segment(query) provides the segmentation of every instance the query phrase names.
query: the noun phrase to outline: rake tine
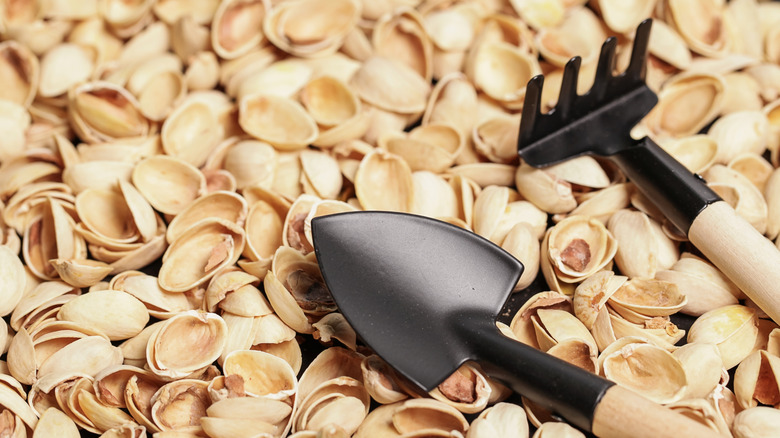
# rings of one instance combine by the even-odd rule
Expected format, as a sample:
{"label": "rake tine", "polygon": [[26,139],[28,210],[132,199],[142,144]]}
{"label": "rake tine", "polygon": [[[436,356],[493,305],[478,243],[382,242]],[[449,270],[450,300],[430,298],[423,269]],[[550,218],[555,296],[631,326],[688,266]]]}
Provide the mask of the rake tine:
{"label": "rake tine", "polygon": [[637,29],[632,50],[630,63],[625,73],[626,77],[639,81],[644,81],[646,69],[647,56],[647,51],[652,23],[652,19],[646,19],[640,23]]}
{"label": "rake tine", "polygon": [[533,137],[537,116],[540,114],[542,89],[544,81],[544,75],[536,75],[527,83],[522,113],[519,136],[519,144],[525,144],[529,143]]}
{"label": "rake tine", "polygon": [[578,75],[581,63],[581,59],[578,55],[569,60],[565,66],[558,101],[555,108],[555,112],[563,119],[567,118],[576,98],[578,97],[577,92]]}
{"label": "rake tine", "polygon": [[617,40],[615,37],[610,37],[603,43],[598,61],[596,72],[595,79],[589,94],[594,101],[600,101],[604,96],[611,78],[615,63],[615,59]]}

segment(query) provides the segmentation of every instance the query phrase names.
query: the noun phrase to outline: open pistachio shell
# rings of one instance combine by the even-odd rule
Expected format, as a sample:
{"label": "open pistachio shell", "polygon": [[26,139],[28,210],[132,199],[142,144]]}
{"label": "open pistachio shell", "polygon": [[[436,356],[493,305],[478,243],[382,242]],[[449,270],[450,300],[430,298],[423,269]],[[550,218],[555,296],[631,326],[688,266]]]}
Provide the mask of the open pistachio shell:
{"label": "open pistachio shell", "polygon": [[728,31],[724,25],[724,5],[714,0],[702,0],[690,1],[672,0],[666,2],[666,12],[669,16],[668,23],[673,24],[676,29],[685,40],[693,51],[706,56],[718,58],[726,54],[731,47]]}
{"label": "open pistachio shell", "polygon": [[40,67],[37,57],[24,45],[12,40],[0,43],[0,76],[7,85],[0,94],[0,98],[12,101],[28,108],[33,100],[39,87]]}
{"label": "open pistachio shell", "polygon": [[[606,33],[597,17],[591,10],[584,7],[573,7],[568,12],[561,23],[556,27],[542,29],[537,35],[537,44],[540,54],[549,62],[559,67],[563,67],[572,56],[581,56],[583,64],[591,64],[598,55],[602,42],[606,37]],[[637,18],[621,20],[624,26],[633,29],[636,24],[629,24]],[[638,11],[639,17],[644,18],[644,14]],[[637,8],[624,9],[620,10],[632,10]]]}
{"label": "open pistachio shell", "polygon": [[245,243],[245,234],[242,228],[236,224],[220,218],[209,218],[200,221],[185,231],[172,243],[163,256],[163,262],[159,272],[159,283],[162,288],[174,292],[183,292],[207,281],[219,270],[236,262],[242,253]]}
{"label": "open pistachio shell", "polygon": [[156,156],[142,160],[136,165],[132,173],[132,180],[134,185],[155,209],[163,213],[175,215],[182,211],[187,205],[205,193],[205,177],[198,169],[182,160],[165,156]]}
{"label": "open pistachio shell", "polygon": [[[218,358],[225,345],[228,334],[226,325],[223,319],[215,314],[196,311],[186,311],[178,314],[162,323],[160,327],[150,337],[146,347],[146,355],[149,368],[154,374],[166,378],[182,378],[207,367]],[[193,356],[192,351],[203,352]]]}
{"label": "open pistachio shell", "polygon": [[407,66],[387,58],[378,56],[373,56],[364,62],[359,70],[355,73],[350,82],[352,89],[356,91],[362,100],[381,109],[403,114],[415,114],[424,112],[428,95],[430,91],[430,85],[416,72]]}
{"label": "open pistachio shell", "polygon": [[755,407],[759,404],[772,406],[776,407],[780,405],[780,369],[780,358],[760,349],[752,353],[739,364],[734,375],[734,392],[740,408],[747,409]]}
{"label": "open pistachio shell", "polygon": [[581,320],[587,329],[592,330],[598,315],[612,295],[627,281],[628,277],[617,275],[612,271],[605,270],[595,273],[577,286],[572,300],[573,310],[576,317]]}
{"label": "open pistachio shell", "polygon": [[233,192],[223,191],[216,191],[197,199],[189,205],[172,220],[169,225],[166,234],[166,239],[169,244],[172,243],[189,228],[204,219],[218,217],[234,223],[239,226],[243,226],[247,213],[247,205],[245,199]]}
{"label": "open pistachio shell", "polygon": [[716,344],[721,354],[724,368],[729,369],[735,366],[753,352],[758,334],[756,314],[754,310],[740,305],[729,305],[705,313],[698,318],[691,327],[688,334],[688,342],[707,342]]}
{"label": "open pistachio shell", "polygon": [[292,150],[301,149],[311,143],[317,138],[319,131],[316,123],[300,104],[290,99],[274,96],[257,94],[244,97],[241,101],[239,107],[239,124],[247,133],[260,140],[265,141],[282,150]]}
{"label": "open pistachio shell", "polygon": [[95,81],[82,84],[69,90],[68,97],[68,108],[71,125],[82,140],[92,143],[129,137],[146,136],[150,131],[150,124],[141,112],[138,101],[129,91],[112,83],[104,81]]}
{"label": "open pistachio shell", "polygon": [[226,357],[223,365],[226,378],[234,378],[243,383],[243,388],[246,394],[278,400],[285,400],[296,393],[298,382],[293,370],[287,362],[275,356],[265,352],[244,350],[231,353]]}
{"label": "open pistachio shell", "polygon": [[211,34],[211,44],[217,55],[224,59],[234,59],[249,52],[254,48],[262,44],[265,38],[262,29],[263,20],[270,9],[270,3],[265,0],[234,0],[221,2],[215,12],[211,26],[213,30]]}
{"label": "open pistachio shell", "polygon": [[158,389],[151,398],[151,417],[157,429],[165,431],[187,432],[196,436],[202,434],[202,428],[200,424],[200,418],[206,415],[206,409],[211,403],[207,390],[208,382],[194,379],[181,379],[166,384]]}
{"label": "open pistachio shell", "polygon": [[360,16],[361,7],[359,2],[352,0],[340,0],[336,1],[322,0],[298,0],[277,5],[265,16],[263,24],[263,31],[265,35],[275,46],[288,53],[302,57],[314,57],[327,55],[337,51],[349,33],[356,25]]}
{"label": "open pistachio shell", "polygon": [[[222,130],[216,115],[205,101],[189,100],[178,106],[166,117],[162,125],[161,138],[163,149],[166,154],[180,159],[197,167],[203,166],[207,157],[215,150],[222,135]],[[192,127],[197,126],[197,131]]]}
{"label": "open pistachio shell", "polygon": [[479,417],[472,422],[466,436],[468,438],[485,438],[499,436],[510,438],[527,438],[529,434],[527,417],[523,408],[517,405],[509,403],[499,403],[488,408],[480,413]]}
{"label": "open pistachio shell", "polygon": [[548,257],[555,269],[558,277],[561,281],[571,283],[581,281],[606,266],[613,258],[617,250],[617,243],[612,234],[598,221],[581,216],[571,216],[558,223],[549,230],[549,238],[547,254],[542,255]]}
{"label": "open pistachio shell", "polygon": [[732,428],[735,438],[762,437],[770,437],[780,432],[780,411],[769,407],[761,406],[742,411],[735,416]]}
{"label": "open pistachio shell", "polygon": [[[367,210],[378,209],[382,210],[409,211],[413,204],[413,183],[411,170],[406,162],[396,155],[378,149],[365,156],[362,160],[355,176],[355,192],[363,208]],[[390,192],[395,196],[386,196]],[[389,186],[395,187],[388,191]]]}
{"label": "open pistachio shell", "polygon": [[717,117],[721,108],[723,95],[726,84],[722,76],[717,74],[692,72],[675,76],[674,80],[670,80],[663,85],[659,94],[659,102],[646,118],[645,123],[652,132],[660,136],[686,136],[696,134],[705,126]]}
{"label": "open pistachio shell", "polygon": [[139,334],[149,320],[149,314],[142,302],[125,292],[110,290],[102,290],[88,293],[80,296],[63,305],[58,314],[59,320],[72,321],[96,328],[107,335],[113,341],[127,339]]}
{"label": "open pistachio shell", "polygon": [[[684,370],[679,360],[666,350],[637,338],[633,339],[629,337],[615,342],[602,352],[599,358],[603,375],[607,378],[638,393],[658,403],[671,403],[681,399],[686,388],[687,382]],[[643,369],[642,374],[636,373],[637,369]]]}
{"label": "open pistachio shell", "polygon": [[423,18],[416,10],[409,8],[399,8],[394,13],[383,16],[376,22],[372,34],[372,44],[376,55],[399,60],[410,67],[426,80],[431,80],[433,73],[433,44],[425,26],[423,22]]}

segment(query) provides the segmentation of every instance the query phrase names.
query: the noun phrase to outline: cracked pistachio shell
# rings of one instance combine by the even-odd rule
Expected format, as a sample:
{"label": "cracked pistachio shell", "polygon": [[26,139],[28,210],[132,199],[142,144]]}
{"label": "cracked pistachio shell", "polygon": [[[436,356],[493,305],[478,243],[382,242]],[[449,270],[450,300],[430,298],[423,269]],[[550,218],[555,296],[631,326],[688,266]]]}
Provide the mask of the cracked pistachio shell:
{"label": "cracked pistachio shell", "polygon": [[473,205],[473,216],[472,221],[475,232],[498,244],[504,241],[511,229],[518,223],[526,223],[530,225],[536,239],[540,239],[544,235],[547,215],[533,204],[524,200],[519,200],[518,194],[512,189],[505,187],[490,185],[478,194]]}
{"label": "cracked pistachio shell", "polygon": [[51,436],[58,436],[64,438],[78,438],[81,436],[77,427],[73,420],[71,420],[69,416],[59,409],[54,407],[50,407],[43,412],[40,417],[33,433],[33,438],[39,438]]}
{"label": "cracked pistachio shell", "polygon": [[128,293],[108,289],[90,292],[77,297],[64,304],[60,309],[57,315],[59,320],[70,321],[83,324],[89,327],[93,327],[105,334],[112,341],[128,339],[140,333],[149,321],[149,314],[143,303]]}
{"label": "cracked pistachio shell", "polygon": [[646,316],[667,316],[675,313],[685,306],[687,298],[675,284],[659,280],[640,278],[635,278],[623,284],[609,299],[611,305],[627,309]]}
{"label": "cracked pistachio shell", "polygon": [[533,203],[542,210],[548,213],[558,214],[559,213],[566,213],[572,210],[578,205],[572,193],[571,184],[544,170],[536,169],[523,162],[517,169],[515,176],[515,183],[519,192],[524,198]]}
{"label": "cracked pistachio shell", "polygon": [[150,123],[142,113],[136,98],[126,89],[106,81],[95,81],[84,83],[69,90],[68,97],[68,109],[71,125],[81,139],[89,143],[94,143],[130,137],[147,136],[150,131]]}
{"label": "cracked pistachio shell", "polygon": [[735,170],[719,164],[714,164],[702,176],[707,180],[709,185],[734,208],[736,212],[752,225],[758,231],[763,234],[767,227],[768,205],[760,190],[746,177]]}
{"label": "cracked pistachio shell", "polygon": [[710,136],[705,134],[699,134],[688,136],[664,142],[663,149],[684,165],[687,169],[694,173],[701,173],[714,164],[718,153],[718,144],[716,140]]}
{"label": "cracked pistachio shell", "polygon": [[602,373],[606,378],[636,392],[657,403],[670,403],[680,400],[684,394],[687,384],[686,376],[680,361],[667,351],[640,338],[625,337],[615,342],[605,349],[599,357]]}
{"label": "cracked pistachio shell", "polygon": [[302,89],[300,95],[301,102],[320,127],[331,127],[339,125],[361,113],[361,106],[359,98],[346,83],[332,76],[320,76],[309,81]]}
{"label": "cracked pistachio shell", "polygon": [[476,52],[466,60],[465,71],[473,83],[476,89],[483,91],[486,95],[511,109],[516,109],[522,106],[527,84],[530,79],[541,72],[539,64],[536,57],[511,44],[501,41],[488,41],[475,48]]}
{"label": "cracked pistachio shell", "polygon": [[519,260],[523,260],[524,271],[512,290],[519,291],[529,287],[536,277],[539,271],[541,252],[540,243],[535,234],[530,224],[521,222],[514,225],[508,233],[501,244],[501,247]]}
{"label": "cracked pistachio shell", "polygon": [[759,404],[780,407],[780,357],[775,356],[763,350],[759,350],[752,353],[739,364],[734,375],[734,391],[737,402],[741,408],[746,409],[755,407]]}
{"label": "cracked pistachio shell", "polygon": [[448,125],[437,123],[418,127],[412,130],[407,136],[402,134],[390,134],[379,138],[379,146],[384,149],[403,158],[413,171],[427,170],[436,173],[440,173],[452,166],[459,151],[463,148],[464,140],[457,128]]}
{"label": "cracked pistachio shell", "polygon": [[4,316],[12,313],[18,304],[22,301],[27,281],[24,268],[20,259],[11,249],[6,246],[0,246],[0,269],[2,281],[0,284],[0,294],[3,304],[0,308],[0,315]]}
{"label": "cracked pistachio shell", "polygon": [[411,68],[427,81],[430,81],[433,75],[433,43],[421,15],[417,10],[410,8],[398,8],[393,13],[382,16],[375,24],[372,34],[372,45],[374,49],[374,54],[392,59],[398,59]]}
{"label": "cracked pistachio shell", "polygon": [[[417,399],[410,399],[403,402],[394,411],[392,418],[392,424],[397,431],[402,434],[408,434],[427,429],[433,429],[448,433],[452,431],[457,431],[462,434],[465,433],[469,426],[462,413],[444,403],[433,399],[427,399],[419,398]],[[443,436],[448,436],[448,434],[443,434]]]}
{"label": "cracked pistachio shell", "polygon": [[204,283],[214,276],[221,269],[235,264],[244,248],[245,242],[245,235],[243,229],[235,224],[226,220],[218,218],[209,218],[201,221],[189,228],[175,241],[168,248],[162,258],[162,264],[159,271],[158,280],[161,287],[166,290],[173,292],[183,292]]}
{"label": "cracked pistachio shell", "polygon": [[529,430],[527,418],[524,409],[516,404],[506,403],[499,403],[481,412],[479,416],[472,422],[465,438],[490,438],[494,437],[515,438],[528,438],[529,434]]}
{"label": "cracked pistachio shell", "polygon": [[71,43],[61,43],[50,50],[41,58],[40,67],[40,82],[38,86],[38,94],[43,97],[54,97],[66,93],[72,86],[85,81],[91,76],[95,67],[93,57],[88,49],[79,45]]}
{"label": "cracked pistachio shell", "polygon": [[752,111],[739,111],[722,116],[713,124],[707,134],[718,143],[718,153],[715,160],[724,165],[739,155],[746,152],[762,154],[767,145],[770,127],[768,117],[760,110]]}
{"label": "cracked pistachio shell", "polygon": [[451,218],[459,216],[458,209],[458,200],[456,196],[455,190],[451,184],[441,176],[428,171],[417,171],[412,174],[414,189],[414,204],[412,213],[437,218]]}
{"label": "cracked pistachio shell", "polygon": [[566,423],[549,421],[549,422],[542,423],[534,434],[532,438],[545,438],[549,437],[553,438],[584,438],[585,436],[583,433]]}
{"label": "cracked pistachio shell", "polygon": [[[607,36],[601,22],[592,10],[582,7],[574,7],[569,9],[563,20],[558,26],[541,29],[536,37],[536,43],[540,53],[547,61],[558,67],[563,67],[572,56],[581,56],[583,64],[591,64],[598,55],[602,43]],[[626,24],[629,20],[623,19],[623,23],[633,30],[634,24]]]}
{"label": "cracked pistachio shell", "polygon": [[716,0],[697,0],[693,1],[677,0],[671,0],[666,2],[667,23],[671,24],[685,40],[692,51],[708,57],[720,58],[730,50],[732,45],[727,26],[723,25],[725,7]]}
{"label": "cracked pistachio shell", "polygon": [[585,326],[588,330],[592,330],[596,321],[598,315],[612,295],[628,280],[628,277],[617,275],[612,271],[600,271],[589,277],[576,287],[572,301],[573,309],[575,315]]}
{"label": "cracked pistachio shell", "polygon": [[463,365],[429,393],[435,399],[443,402],[455,408],[462,413],[473,413],[482,412],[485,408],[490,400],[492,393],[492,389],[489,384],[486,376],[478,369],[470,365]]}
{"label": "cracked pistachio shell", "polygon": [[190,204],[171,221],[166,232],[166,240],[170,244],[177,240],[186,230],[204,219],[217,217],[233,223],[239,226],[243,226],[247,213],[247,204],[245,199],[234,192],[224,191],[216,191],[197,199]]}
{"label": "cracked pistachio shell", "polygon": [[509,326],[516,339],[535,348],[540,348],[537,339],[535,326],[532,320],[540,309],[553,309],[567,311],[571,311],[571,298],[557,292],[548,291],[541,292],[529,298],[515,314]]}
{"label": "cracked pistachio shell", "polygon": [[678,75],[664,84],[659,93],[659,102],[648,115],[644,122],[650,131],[661,137],[677,137],[693,135],[697,133],[705,126],[717,117],[721,109],[725,86],[725,81],[721,75],[712,73],[695,72]]}
{"label": "cracked pistachio shell", "polygon": [[668,269],[679,259],[679,251],[676,243],[667,237],[663,232],[659,223],[652,219],[642,212],[625,209],[614,213],[607,222],[607,227],[617,241],[617,251],[615,255],[615,261],[621,272],[630,277],[636,277],[649,278],[654,276],[656,271],[660,269]]}
{"label": "cracked pistachio shell", "polygon": [[306,149],[301,151],[299,156],[302,170],[301,181],[305,192],[319,197],[325,199],[335,199],[341,191],[342,187],[342,175],[335,157],[326,152]]}
{"label": "cracked pistachio shell", "polygon": [[350,377],[339,377],[325,382],[303,399],[298,405],[293,416],[293,431],[304,430],[318,430],[330,424],[340,425],[350,436],[354,433],[365,418],[369,411],[370,397],[361,382]]}
{"label": "cracked pistachio shell", "polygon": [[25,107],[29,107],[33,100],[39,87],[40,67],[38,59],[26,46],[10,39],[0,44],[0,77],[5,85],[0,93],[0,99],[9,100]]}
{"label": "cracked pistachio shell", "polygon": [[372,56],[363,63],[352,78],[349,85],[360,97],[365,102],[380,109],[401,114],[413,114],[422,113],[425,109],[427,100],[431,87],[418,73],[406,65],[382,56]]}
{"label": "cracked pistachio shell", "polygon": [[128,270],[120,273],[114,276],[109,284],[109,288],[117,290],[121,290],[133,296],[142,302],[147,308],[151,316],[160,319],[167,319],[181,312],[189,310],[194,310],[194,304],[189,301],[187,294],[170,292],[161,288],[157,278],[137,271]]}
{"label": "cracked pistachio shell", "polygon": [[723,367],[723,363],[718,349],[714,344],[704,343],[690,343],[680,347],[672,353],[681,363],[685,372],[688,386],[685,392],[684,399],[691,399],[704,398],[716,388],[720,381]]}
{"label": "cracked pistachio shell", "polygon": [[763,406],[744,410],[736,415],[732,427],[735,438],[769,438],[780,434],[780,410]]}
{"label": "cracked pistachio shell", "polygon": [[268,143],[252,140],[240,140],[232,143],[225,152],[221,167],[232,174],[236,181],[237,187],[243,190],[253,186],[261,186],[267,188],[272,184],[277,171],[277,162],[279,155],[275,149]]}
{"label": "cracked pistachio shell", "polygon": [[248,395],[278,400],[286,400],[296,393],[298,386],[298,381],[294,372],[291,367],[286,361],[271,354],[260,351],[240,350],[228,354],[224,361],[223,367],[226,379],[235,379],[243,383],[243,389]]}
{"label": "cracked pistachio shell", "polygon": [[133,184],[156,210],[166,214],[176,215],[186,208],[190,203],[205,193],[206,187],[205,177],[200,170],[180,159],[159,155],[142,160],[136,164],[132,172],[132,180]]}
{"label": "cracked pistachio shell", "polygon": [[729,305],[704,313],[694,322],[689,331],[687,339],[689,343],[697,342],[712,343],[716,344],[721,354],[724,368],[730,369],[738,364],[753,352],[758,334],[757,316],[755,310],[739,305]]}
{"label": "cracked pistachio shell", "polygon": [[568,311],[553,309],[538,308],[536,312],[536,317],[532,317],[531,320],[534,326],[538,343],[540,347],[543,351],[548,351],[556,345],[562,342],[573,339],[584,341],[591,349],[595,357],[596,348],[596,344],[591,334],[581,321]]}
{"label": "cracked pistachio shell", "polygon": [[746,152],[734,157],[727,165],[728,168],[735,170],[748,179],[763,193],[768,179],[774,170],[774,168],[768,161],[758,154],[750,152]]}
{"label": "cracked pistachio shell", "polygon": [[235,59],[249,52],[262,44],[265,39],[262,29],[263,20],[271,7],[270,3],[266,0],[231,0],[221,2],[215,12],[211,27],[211,44],[217,55],[224,59]]}
{"label": "cracked pistachio shell", "polygon": [[194,166],[199,167],[205,163],[208,156],[213,153],[223,136],[223,129],[219,124],[218,118],[207,102],[193,99],[176,106],[170,112],[163,120],[160,137],[163,149],[166,154],[179,159]]}
{"label": "cracked pistachio shell", "polygon": [[[163,322],[157,330],[153,332],[146,346],[146,356],[149,369],[158,376],[169,378],[183,378],[205,368],[216,360],[224,348],[228,336],[226,322],[218,315],[199,311],[185,311]],[[192,351],[199,351],[198,355],[193,355]]]}
{"label": "cracked pistachio shell", "polygon": [[656,272],[655,278],[664,281],[674,283],[687,300],[681,311],[686,314],[697,316],[714,309],[738,303],[735,293],[740,294],[739,290],[725,278],[719,270],[709,263],[697,257],[688,256],[684,254],[679,261],[674,264],[670,270],[660,270]]}
{"label": "cracked pistachio shell", "polygon": [[573,283],[581,281],[605,267],[614,257],[618,249],[617,241],[609,230],[599,221],[582,216],[572,216],[563,220],[548,230],[547,253],[541,255],[548,258],[555,271],[556,277],[561,281],[567,283]]}
{"label": "cracked pistachio shell", "polygon": [[197,436],[201,434],[200,418],[206,415],[206,409],[211,403],[207,390],[208,382],[194,379],[182,379],[165,384],[156,391],[151,399],[151,417],[155,425],[159,430],[166,431],[189,432]]}
{"label": "cracked pistachio shell", "polygon": [[353,0],[297,0],[276,5],[265,17],[263,23],[263,34],[278,48],[293,55],[301,57],[320,57],[336,52],[342,44],[351,30],[356,26],[361,14],[361,3]]}
{"label": "cracked pistachio shell", "polygon": [[239,104],[239,126],[256,139],[267,142],[280,150],[294,150],[303,149],[317,138],[319,130],[315,121],[298,102],[288,98],[261,94],[252,94],[242,98]]}
{"label": "cracked pistachio shell", "polygon": [[368,392],[375,401],[382,404],[391,404],[408,398],[408,396],[397,383],[397,377],[394,370],[383,360],[378,355],[369,355],[362,360],[360,365],[364,384]]}
{"label": "cracked pistachio shell", "polygon": [[408,164],[400,157],[380,149],[376,149],[366,155],[361,161],[354,178],[356,196],[365,210],[386,210],[407,212],[413,208],[413,185],[412,172]]}

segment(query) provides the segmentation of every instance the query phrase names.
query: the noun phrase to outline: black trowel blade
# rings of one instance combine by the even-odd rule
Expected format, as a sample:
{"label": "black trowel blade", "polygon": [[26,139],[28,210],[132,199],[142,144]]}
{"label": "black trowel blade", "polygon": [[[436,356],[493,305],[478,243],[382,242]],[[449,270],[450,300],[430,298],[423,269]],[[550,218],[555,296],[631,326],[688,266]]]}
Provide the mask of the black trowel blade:
{"label": "black trowel blade", "polygon": [[431,390],[471,356],[468,346],[456,335],[455,324],[494,321],[523,270],[522,264],[508,253],[482,237],[444,222],[425,217],[401,213],[372,211],[344,213],[319,217],[312,220],[314,247],[323,277],[340,310],[362,339],[401,374],[427,391]]}

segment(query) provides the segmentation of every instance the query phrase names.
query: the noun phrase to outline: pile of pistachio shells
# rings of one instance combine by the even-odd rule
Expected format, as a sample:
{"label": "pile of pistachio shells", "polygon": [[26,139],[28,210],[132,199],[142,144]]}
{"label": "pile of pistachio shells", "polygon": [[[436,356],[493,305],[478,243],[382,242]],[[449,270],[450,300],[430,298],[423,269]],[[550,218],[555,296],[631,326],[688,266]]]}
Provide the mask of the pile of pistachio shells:
{"label": "pile of pistachio shells", "polygon": [[[0,348],[0,437],[35,437],[388,438],[392,437],[513,438],[580,437],[584,434],[485,374],[477,364],[468,363],[422,398],[381,359],[361,343],[326,289],[313,249],[310,220],[321,215],[358,210],[392,210],[434,217],[480,234],[517,257],[525,266],[517,292],[542,275],[549,289],[532,296],[500,330],[510,337],[600,375],[699,422],[728,437],[780,437],[780,328],[689,243],[619,170],[605,160],[584,156],[539,170],[518,159],[517,138],[527,82],[544,73],[543,109],[555,106],[566,61],[580,55],[579,93],[591,88],[601,45],[608,36],[617,36],[617,70],[626,68],[637,24],[652,16],[646,79],[660,101],[633,133],[648,136],[695,173],[770,241],[780,239],[780,2],[747,0],[0,0]],[[302,342],[323,347],[304,368]],[[671,322],[678,311],[696,319],[687,331]]]}

